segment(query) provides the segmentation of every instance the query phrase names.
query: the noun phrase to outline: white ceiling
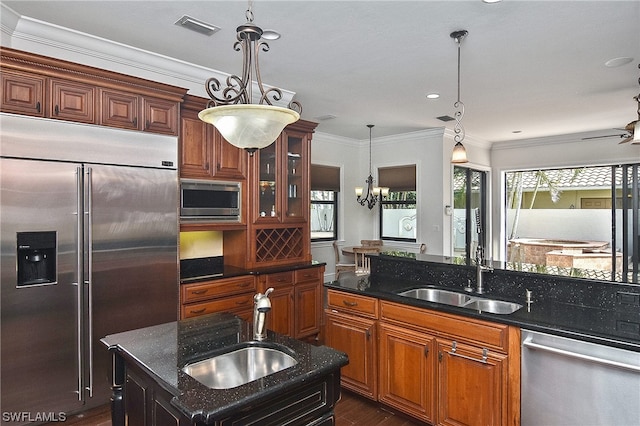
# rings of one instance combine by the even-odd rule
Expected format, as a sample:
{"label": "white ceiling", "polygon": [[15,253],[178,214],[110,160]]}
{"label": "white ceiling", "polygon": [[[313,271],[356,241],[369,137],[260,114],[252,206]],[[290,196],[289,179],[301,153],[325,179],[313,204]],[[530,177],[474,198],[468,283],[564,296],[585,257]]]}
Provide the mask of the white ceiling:
{"label": "white ceiling", "polygon": [[[265,83],[293,91],[303,107],[303,118],[317,122],[321,116],[332,115],[337,118],[321,121],[317,131],[358,139],[368,139],[367,123],[375,124],[374,137],[415,131],[445,125],[435,117],[455,114],[457,48],[449,33],[464,28],[470,33],[462,43],[461,99],[467,107],[463,122],[468,136],[490,142],[592,131],[616,135],[629,122],[638,118],[634,98],[640,91],[640,1],[540,1],[506,0],[491,5],[480,1],[286,1],[256,0],[253,5],[254,22],[265,29],[276,29],[283,37],[270,43],[271,50],[260,55],[260,66]],[[235,75],[241,72],[241,54],[233,50],[236,27],[245,22],[246,1],[1,1],[6,6],[23,15]],[[185,14],[222,28],[210,38],[173,24]],[[608,59],[632,56],[633,62],[612,69],[604,65]],[[440,99],[427,100],[425,94],[438,91]],[[613,146],[620,140],[614,137],[602,141]]]}

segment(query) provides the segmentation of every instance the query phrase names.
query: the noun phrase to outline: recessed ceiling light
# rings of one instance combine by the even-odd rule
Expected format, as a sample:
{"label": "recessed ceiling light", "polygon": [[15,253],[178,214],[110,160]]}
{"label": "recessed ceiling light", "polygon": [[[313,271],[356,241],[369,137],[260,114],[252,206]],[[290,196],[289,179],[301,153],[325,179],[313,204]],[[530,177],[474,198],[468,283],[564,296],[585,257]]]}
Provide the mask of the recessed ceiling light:
{"label": "recessed ceiling light", "polygon": [[618,67],[629,63],[633,61],[633,57],[617,57],[619,58],[614,58],[609,60],[605,62],[605,66],[608,67]]}
{"label": "recessed ceiling light", "polygon": [[437,93],[430,93],[426,95],[427,100],[428,99],[437,99],[441,96]]}
{"label": "recessed ceiling light", "polygon": [[263,32],[262,37],[263,38],[267,40],[276,40],[280,38],[281,37],[280,33],[274,30],[269,29],[265,29]]}
{"label": "recessed ceiling light", "polygon": [[220,28],[212,24],[207,23],[191,17],[187,15],[183,15],[175,24],[199,33],[209,36],[220,30]]}
{"label": "recessed ceiling light", "polygon": [[497,3],[503,0],[481,0],[485,3],[491,4],[493,3]]}

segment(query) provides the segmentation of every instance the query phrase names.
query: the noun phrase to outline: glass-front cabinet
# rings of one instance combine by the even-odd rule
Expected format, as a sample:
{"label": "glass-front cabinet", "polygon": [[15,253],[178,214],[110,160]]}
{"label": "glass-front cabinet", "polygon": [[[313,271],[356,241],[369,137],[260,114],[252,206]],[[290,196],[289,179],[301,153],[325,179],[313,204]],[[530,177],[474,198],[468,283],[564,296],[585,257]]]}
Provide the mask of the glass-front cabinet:
{"label": "glass-front cabinet", "polygon": [[273,144],[256,152],[254,155],[258,156],[256,163],[258,170],[256,174],[259,178],[254,214],[254,223],[284,223],[305,222],[308,216],[309,204],[308,184],[309,174],[309,146],[307,133],[285,130],[277,141]]}

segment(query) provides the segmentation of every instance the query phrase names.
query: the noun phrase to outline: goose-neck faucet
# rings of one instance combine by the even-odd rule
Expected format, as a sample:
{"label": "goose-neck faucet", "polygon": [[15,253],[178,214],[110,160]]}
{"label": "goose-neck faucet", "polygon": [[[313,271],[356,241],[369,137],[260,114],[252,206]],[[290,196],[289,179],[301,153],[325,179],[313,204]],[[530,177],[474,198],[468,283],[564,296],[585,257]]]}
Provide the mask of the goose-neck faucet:
{"label": "goose-neck faucet", "polygon": [[254,340],[261,341],[266,339],[267,335],[265,326],[266,314],[271,308],[271,303],[268,297],[269,294],[275,290],[272,288],[268,288],[264,294],[258,292],[254,297],[253,329],[254,331]]}
{"label": "goose-neck faucet", "polygon": [[482,246],[478,244],[475,255],[476,269],[476,286],[477,284],[476,291],[478,294],[482,294],[484,292],[483,283],[483,272],[493,272],[493,267],[490,265],[484,265],[484,250]]}

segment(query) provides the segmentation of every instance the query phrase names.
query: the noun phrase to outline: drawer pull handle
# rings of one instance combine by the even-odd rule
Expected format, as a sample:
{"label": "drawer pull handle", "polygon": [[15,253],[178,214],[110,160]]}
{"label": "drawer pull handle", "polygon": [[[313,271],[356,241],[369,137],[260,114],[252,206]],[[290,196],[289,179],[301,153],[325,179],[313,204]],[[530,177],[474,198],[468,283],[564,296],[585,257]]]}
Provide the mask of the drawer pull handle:
{"label": "drawer pull handle", "polygon": [[242,282],[244,283],[240,283],[239,286],[240,287],[245,288],[251,285],[251,284],[247,282]]}
{"label": "drawer pull handle", "polygon": [[429,345],[425,346],[424,351],[425,357],[428,357],[429,351],[429,346],[427,346]]}
{"label": "drawer pull handle", "polygon": [[209,291],[207,289],[204,289],[200,290],[192,290],[192,294],[201,295],[201,294],[205,294]]}
{"label": "drawer pull handle", "polygon": [[41,111],[41,103],[38,101],[36,104],[36,110],[39,114]]}
{"label": "drawer pull handle", "polygon": [[195,314],[202,313],[206,311],[206,308],[202,308],[202,309],[195,310],[191,310],[190,313]]}
{"label": "drawer pull handle", "polygon": [[54,115],[57,115],[55,116],[59,115],[60,109],[58,105],[55,105],[54,110]]}
{"label": "drawer pull handle", "polygon": [[238,305],[246,305],[248,302],[248,300],[243,300],[245,301],[237,301],[235,302],[237,306]]}
{"label": "drawer pull handle", "polygon": [[358,304],[357,302],[353,302],[345,300],[343,300],[343,304],[350,307],[354,307],[358,306]]}
{"label": "drawer pull handle", "polygon": [[138,122],[137,117],[134,117],[133,120],[133,126],[136,127],[138,126]]}
{"label": "drawer pull handle", "polygon": [[482,359],[479,359],[460,354],[456,352],[457,346],[456,340],[452,342],[452,347],[450,352],[447,353],[450,355],[455,356],[469,360],[482,363],[487,363],[488,356],[488,352],[487,348],[483,348],[483,352]]}

